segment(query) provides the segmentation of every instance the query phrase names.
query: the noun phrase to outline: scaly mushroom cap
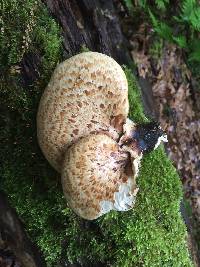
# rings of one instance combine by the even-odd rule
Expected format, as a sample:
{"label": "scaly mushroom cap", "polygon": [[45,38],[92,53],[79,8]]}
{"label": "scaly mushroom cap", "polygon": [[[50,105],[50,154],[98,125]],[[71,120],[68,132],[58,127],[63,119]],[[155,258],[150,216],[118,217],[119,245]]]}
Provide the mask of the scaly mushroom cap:
{"label": "scaly mushroom cap", "polygon": [[95,52],[86,52],[74,56],[57,66],[49,83],[40,101],[37,118],[37,131],[39,144],[45,156],[52,166],[60,172],[64,154],[69,146],[76,142],[80,138],[95,132],[104,132],[111,136],[114,140],[117,140],[122,131],[122,127],[127,117],[129,107],[128,102],[128,87],[125,75],[119,64],[114,60],[106,55]]}
{"label": "scaly mushroom cap", "polygon": [[77,214],[86,219],[90,220],[95,219],[111,210],[126,211],[133,207],[135,201],[135,197],[138,190],[136,187],[135,180],[137,173],[138,166],[136,161],[131,163],[130,154],[120,150],[120,148],[116,141],[104,134],[91,135],[83,138],[69,148],[63,163],[62,174],[62,184],[64,193],[69,205]]}

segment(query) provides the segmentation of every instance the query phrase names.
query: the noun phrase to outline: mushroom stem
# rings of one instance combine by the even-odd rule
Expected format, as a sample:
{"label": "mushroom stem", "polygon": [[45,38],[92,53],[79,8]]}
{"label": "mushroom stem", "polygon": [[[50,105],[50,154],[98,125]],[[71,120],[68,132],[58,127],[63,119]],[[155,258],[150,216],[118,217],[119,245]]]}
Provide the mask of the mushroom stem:
{"label": "mushroom stem", "polygon": [[134,159],[135,158],[136,158],[142,154],[144,154],[148,153],[157,148],[161,141],[166,142],[167,142],[167,137],[166,135],[157,122],[150,122],[143,124],[137,124],[137,125],[129,119],[127,119],[126,122],[123,127],[123,134],[121,137],[119,141],[119,145],[123,151],[128,151]]}

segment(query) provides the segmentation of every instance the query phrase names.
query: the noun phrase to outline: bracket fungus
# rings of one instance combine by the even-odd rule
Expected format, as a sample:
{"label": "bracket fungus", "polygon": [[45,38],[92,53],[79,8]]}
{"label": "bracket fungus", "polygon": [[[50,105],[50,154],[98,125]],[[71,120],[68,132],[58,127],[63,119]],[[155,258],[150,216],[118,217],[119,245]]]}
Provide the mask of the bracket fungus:
{"label": "bracket fungus", "polygon": [[61,175],[63,190],[69,205],[78,215],[89,220],[95,219],[111,210],[126,211],[133,207],[138,189],[135,181],[138,174],[140,161],[143,154],[152,150],[158,146],[161,141],[166,141],[166,137],[158,124],[152,122],[142,125],[137,125],[127,118],[129,109],[128,94],[128,86],[125,74],[119,64],[112,58],[103,54],[95,52],[84,52],[68,59],[57,66],[48,85],[43,94],[40,102],[37,117],[37,131],[39,144],[47,160]]}

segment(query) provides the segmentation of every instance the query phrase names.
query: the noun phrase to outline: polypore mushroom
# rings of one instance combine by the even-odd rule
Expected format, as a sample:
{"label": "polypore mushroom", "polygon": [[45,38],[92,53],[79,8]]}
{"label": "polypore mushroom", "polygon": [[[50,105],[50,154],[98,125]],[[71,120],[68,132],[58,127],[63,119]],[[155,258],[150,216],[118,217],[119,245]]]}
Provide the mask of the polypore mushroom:
{"label": "polypore mushroom", "polygon": [[72,57],[57,66],[47,87],[40,101],[37,119],[38,141],[45,156],[52,166],[61,173],[63,190],[70,207],[79,215],[86,219],[94,219],[111,210],[125,211],[133,207],[137,190],[135,179],[138,173],[139,164],[143,153],[150,151],[156,147],[161,141],[166,139],[159,125],[152,123],[137,125],[127,118],[129,106],[128,101],[128,87],[125,75],[119,64],[108,56],[95,52],[86,52]]}

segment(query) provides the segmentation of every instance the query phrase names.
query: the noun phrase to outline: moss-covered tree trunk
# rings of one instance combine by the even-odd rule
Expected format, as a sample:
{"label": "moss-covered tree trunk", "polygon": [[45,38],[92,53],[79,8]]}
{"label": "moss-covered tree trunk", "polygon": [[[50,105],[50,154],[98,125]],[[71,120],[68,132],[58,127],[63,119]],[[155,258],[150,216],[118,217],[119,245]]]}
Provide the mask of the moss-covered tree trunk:
{"label": "moss-covered tree trunk", "polygon": [[[112,1],[104,1],[98,0],[94,1],[76,0],[71,1],[61,0],[43,0],[49,11],[49,16],[53,16],[61,26],[63,39],[63,58],[67,58],[81,51],[82,49],[87,48],[92,51],[98,51],[114,57],[120,64],[129,64],[131,61],[127,47],[127,43],[122,33],[118,18]],[[1,237],[0,241],[4,248],[12,250],[16,257],[24,267],[40,267],[45,265],[37,248],[29,240],[24,230],[21,221],[17,218],[17,214],[9,204],[4,194],[0,193],[0,229]],[[25,88],[33,84],[38,80],[41,67],[42,56],[40,49],[33,51],[25,52],[20,62],[17,63],[20,65],[20,75],[18,75],[21,85]],[[87,228],[91,226],[88,223]]]}

